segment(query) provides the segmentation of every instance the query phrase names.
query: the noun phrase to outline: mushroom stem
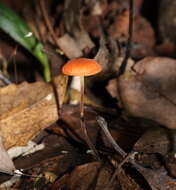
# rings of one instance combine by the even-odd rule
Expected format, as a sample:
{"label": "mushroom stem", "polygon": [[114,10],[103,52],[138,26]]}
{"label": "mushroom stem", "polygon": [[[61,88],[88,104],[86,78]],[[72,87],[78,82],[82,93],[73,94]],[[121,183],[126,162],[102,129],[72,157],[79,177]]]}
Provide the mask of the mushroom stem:
{"label": "mushroom stem", "polygon": [[85,81],[84,83],[84,76],[80,76],[80,83],[81,89],[80,94],[81,92],[80,97],[80,117],[81,119],[84,118],[84,87],[85,89],[84,85]]}
{"label": "mushroom stem", "polygon": [[95,156],[96,156],[99,161],[100,159],[98,153],[98,152],[95,147],[93,143],[91,141],[88,135],[85,124],[84,111],[84,76],[80,76],[80,82],[81,90],[80,94],[81,92],[80,99],[80,124],[81,128],[84,133],[86,140],[86,142],[89,147],[93,152]]}

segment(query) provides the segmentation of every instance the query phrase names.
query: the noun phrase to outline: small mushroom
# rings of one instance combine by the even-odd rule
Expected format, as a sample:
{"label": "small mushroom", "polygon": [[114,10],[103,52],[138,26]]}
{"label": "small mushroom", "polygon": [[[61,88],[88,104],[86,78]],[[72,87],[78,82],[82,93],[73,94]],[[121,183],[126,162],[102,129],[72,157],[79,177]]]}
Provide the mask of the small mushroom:
{"label": "small mushroom", "polygon": [[95,155],[98,157],[98,153],[97,153],[96,149],[90,140],[88,136],[86,128],[84,122],[84,77],[86,76],[90,76],[94,75],[98,73],[102,70],[101,66],[93,59],[81,58],[77,58],[79,59],[74,59],[69,61],[63,66],[62,71],[65,75],[72,76],[79,76],[80,78],[81,91],[80,102],[80,118],[82,130],[83,130],[87,140],[87,144],[89,145],[89,148],[93,150]]}

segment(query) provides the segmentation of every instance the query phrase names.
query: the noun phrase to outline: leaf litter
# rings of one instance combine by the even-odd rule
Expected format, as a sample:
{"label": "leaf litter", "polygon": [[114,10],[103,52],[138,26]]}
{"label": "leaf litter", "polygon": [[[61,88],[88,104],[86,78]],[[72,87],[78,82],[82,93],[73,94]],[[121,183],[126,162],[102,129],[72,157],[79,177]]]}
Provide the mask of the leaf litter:
{"label": "leaf litter", "polygon": [[[129,1],[111,0],[83,2],[79,0],[73,1],[67,0],[63,2],[56,2],[55,6],[48,1],[36,5],[35,10],[32,3],[25,7],[28,11],[28,15],[36,15],[36,19],[26,19],[27,24],[35,31],[37,42],[42,42],[43,48],[49,59],[53,78],[51,83],[42,82],[38,72],[38,68],[34,68],[35,63],[28,67],[34,78],[30,79],[24,74],[20,76],[21,60],[27,63],[31,59],[31,55],[27,54],[20,48],[15,56],[15,62],[7,60],[7,67],[5,73],[1,62],[0,69],[2,76],[9,76],[8,80],[13,83],[7,86],[2,78],[3,87],[0,88],[0,134],[2,141],[0,152],[0,172],[11,174],[13,170],[22,170],[28,177],[19,179],[11,184],[11,188],[18,189],[83,189],[119,189],[126,190],[161,189],[165,190],[176,189],[175,174],[174,146],[175,112],[175,84],[176,76],[175,59],[172,57],[175,45],[174,34],[170,35],[167,22],[173,24],[172,20],[162,8],[164,0],[157,4],[143,0],[134,0],[134,8],[133,13]],[[84,135],[80,129],[79,105],[70,105],[68,99],[79,100],[80,92],[69,89],[70,79],[60,74],[62,65],[69,59],[83,56],[96,59],[103,67],[102,73],[86,79],[85,118],[86,127],[91,140],[97,148],[101,161],[97,160],[87,146]],[[12,148],[24,147],[31,140],[38,144],[43,143],[43,148],[28,155],[24,154],[12,160],[7,152]],[[145,13],[146,6],[154,6],[159,10],[159,21],[155,21]],[[11,7],[16,9],[25,19],[24,10],[17,0],[13,3],[6,0],[2,1]],[[0,48],[5,58],[7,54],[3,47],[5,43],[7,51],[13,49],[4,38]],[[96,118],[105,118],[104,132]],[[10,177],[2,173],[0,181],[3,185]],[[125,56],[127,65],[119,77],[119,69],[124,63]],[[21,79],[15,81],[20,84],[14,84],[15,79],[14,73],[19,74]],[[134,27],[129,29],[132,14]],[[156,22],[160,22],[163,26],[156,29]],[[163,54],[171,57],[158,57]],[[18,70],[14,71],[13,63]],[[170,8],[166,1],[165,7]],[[27,33],[26,35],[30,37],[32,33]],[[12,25],[18,28],[20,25]],[[126,51],[130,46],[130,52]],[[154,33],[159,33],[155,37]],[[161,39],[157,38],[161,34]],[[157,42],[161,40],[161,45]]]}

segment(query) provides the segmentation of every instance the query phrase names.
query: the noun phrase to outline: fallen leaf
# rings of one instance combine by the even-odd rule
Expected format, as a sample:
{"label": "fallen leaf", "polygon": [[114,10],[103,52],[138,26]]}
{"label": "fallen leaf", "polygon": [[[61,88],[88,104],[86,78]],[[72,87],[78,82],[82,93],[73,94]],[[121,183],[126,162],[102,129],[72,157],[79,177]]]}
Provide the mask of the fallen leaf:
{"label": "fallen leaf", "polygon": [[118,92],[118,96],[121,103],[128,114],[134,117],[138,117],[148,119],[150,119],[170,128],[175,129],[176,117],[175,118],[176,110],[176,85],[175,87],[176,81],[176,60],[170,58],[158,57],[148,57],[136,63],[134,67],[135,72],[133,71],[127,72],[119,78],[117,84]]}
{"label": "fallen leaf", "polygon": [[116,16],[115,21],[110,27],[109,30],[109,34],[115,39],[117,39],[126,40],[128,31],[129,21],[129,12],[128,10],[124,10],[122,13]]}
{"label": "fallen leaf", "polygon": [[162,156],[156,153],[137,153],[136,151],[135,159],[136,163],[143,166],[144,167],[149,168],[154,170],[154,171],[161,168],[163,165],[163,159],[160,157]]}
{"label": "fallen leaf", "polygon": [[168,132],[167,130],[163,128],[157,127],[158,128],[153,128],[146,131],[139,139],[135,144],[133,148],[133,150],[138,152],[149,153],[149,154],[154,153],[158,153],[162,155],[166,155],[169,151],[171,147],[170,142],[171,144],[169,137]]}
{"label": "fallen leaf", "polygon": [[[93,15],[87,15],[89,16],[85,16],[82,18],[82,22],[84,27],[87,32],[91,34],[91,36],[95,37],[96,38],[100,37],[101,35],[101,29],[99,27],[99,20],[97,16]],[[88,23],[90,24],[87,24]]]}
{"label": "fallen leaf", "polygon": [[15,167],[14,164],[10,158],[8,154],[3,145],[2,139],[0,136],[0,172],[1,172],[13,175],[14,171],[15,171]]}
{"label": "fallen leaf", "polygon": [[[107,86],[106,87],[106,88],[110,95],[114,98],[118,96],[118,86],[117,88],[118,83],[117,83],[116,79],[111,79],[113,80],[110,80]],[[119,69],[122,63],[124,58],[123,57],[120,57],[116,58],[116,60],[113,66],[113,71],[118,72]],[[135,63],[132,59],[128,59],[127,68],[126,66],[126,71],[131,71],[131,69]]]}
{"label": "fallen leaf", "polygon": [[[135,124],[130,121],[126,122],[123,120],[119,118],[117,119],[112,120],[114,121],[108,121],[108,129],[111,134],[113,138],[120,147],[122,147],[122,149],[127,150],[131,149],[133,145],[136,140],[137,139],[141,136],[142,130],[138,128]],[[108,140],[104,132],[102,130],[101,133],[101,137],[103,142],[106,147],[112,147],[111,143]]]}
{"label": "fallen leaf", "polygon": [[175,190],[176,188],[176,180],[168,176],[167,173],[163,167],[158,170],[154,171],[154,170],[142,167],[138,165],[137,168],[138,171],[143,175],[145,179],[148,183],[150,186],[152,190]]}
{"label": "fallen leaf", "polygon": [[70,59],[81,57],[83,54],[81,50],[79,48],[75,40],[68,34],[64,34],[63,36],[58,39],[58,42],[65,55]]}
{"label": "fallen leaf", "polygon": [[[64,9],[66,10],[64,15],[64,19],[65,25],[67,32],[71,33],[73,36],[80,50],[84,52],[84,51],[88,51],[92,49],[95,45],[91,38],[90,38],[88,33],[85,31],[83,26],[81,22],[81,16],[82,18],[81,12],[82,14],[81,7],[81,2],[78,0],[74,0],[76,1],[65,1],[64,5]],[[70,19],[71,18],[73,19]]]}
{"label": "fallen leaf", "polygon": [[[143,17],[138,15],[134,19],[133,35],[131,53],[132,57],[138,58],[138,59],[146,56],[150,56],[154,55],[153,48],[155,44],[155,40],[154,31],[149,22]],[[112,38],[117,40],[123,44],[126,44],[127,42],[128,37],[129,17],[129,10],[125,10],[118,14],[117,14],[111,26],[109,27],[108,32]]]}
{"label": "fallen leaf", "polygon": [[[91,189],[100,190],[104,189],[105,185],[107,185],[111,177],[111,170],[105,166],[103,167],[100,163],[96,162],[92,162],[94,163],[90,163],[86,164],[76,167],[70,175],[69,181],[67,182],[68,186],[68,189],[73,190],[77,189],[78,190],[84,190]],[[119,187],[117,182],[115,182],[109,190],[117,189],[121,187]]]}
{"label": "fallen leaf", "polygon": [[162,43],[157,46],[156,49],[158,55],[163,56],[173,57],[175,53],[175,46],[172,40],[171,42],[169,39],[165,39]]}
{"label": "fallen leaf", "polygon": [[[69,105],[71,106],[64,107],[62,114],[62,120],[66,126],[64,127],[67,135],[68,135],[74,139],[79,142],[81,141],[85,141],[86,138],[82,131],[81,127],[80,126],[80,118],[79,107],[77,106],[73,106]],[[90,108],[86,107],[88,108],[85,107],[85,123],[87,130],[88,134],[90,138],[93,143],[96,143],[97,138],[99,129],[99,126],[96,120],[97,113]],[[62,127],[63,123],[61,126]]]}
{"label": "fallen leaf", "polygon": [[121,186],[122,190],[142,190],[142,189],[136,182],[132,177],[131,179],[131,176],[127,174],[124,170],[121,170],[120,174],[119,172],[118,175],[118,179]]}
{"label": "fallen leaf", "polygon": [[[45,148],[29,155],[19,157],[15,159],[15,165],[18,169],[22,168],[24,172],[33,176],[37,176],[41,178],[37,178],[31,177],[30,176],[26,178],[22,178],[19,183],[16,184],[16,188],[19,189],[24,189],[25,186],[28,189],[34,189],[38,183],[41,188],[46,189],[44,188],[53,189],[49,186],[59,186],[59,184],[57,183],[59,179],[65,176],[63,175],[70,175],[70,172],[78,165],[80,165],[88,162],[91,158],[91,156],[87,154],[79,152],[77,146],[72,146],[64,137],[57,135],[51,134],[50,131],[44,139],[43,137],[42,143],[45,144]],[[54,179],[52,180],[47,181],[47,177]],[[2,178],[0,178],[0,183],[2,182]],[[57,179],[54,178],[57,176]],[[56,188],[54,189],[58,189],[60,188]]]}
{"label": "fallen leaf", "polygon": [[[53,123],[58,120],[58,115],[56,103],[55,98],[51,84],[40,82],[31,83],[31,84],[25,82],[19,85],[10,85],[6,87],[0,89],[0,98],[1,96],[0,103],[0,133],[3,138],[5,148],[8,149],[14,146],[21,146],[26,145],[28,141],[38,134],[41,130],[47,127]],[[64,97],[66,88],[67,80],[66,76],[59,75],[59,76],[53,79],[56,85],[57,91],[59,98],[60,105],[62,104]]]}
{"label": "fallen leaf", "polygon": [[176,36],[174,32],[176,28],[175,24],[176,12],[175,13],[176,6],[174,2],[169,0],[161,0],[160,3],[160,5],[158,11],[158,25],[159,33],[162,39],[164,40],[168,39],[175,44],[176,40]]}

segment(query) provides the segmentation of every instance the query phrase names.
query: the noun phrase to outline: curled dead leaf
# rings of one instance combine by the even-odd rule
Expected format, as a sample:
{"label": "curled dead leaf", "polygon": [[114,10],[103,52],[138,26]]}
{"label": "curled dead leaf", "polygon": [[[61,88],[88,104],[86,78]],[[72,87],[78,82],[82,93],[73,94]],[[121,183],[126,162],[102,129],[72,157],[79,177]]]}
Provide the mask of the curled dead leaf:
{"label": "curled dead leaf", "polygon": [[170,128],[176,128],[176,116],[175,118],[176,110],[176,60],[168,58],[156,57],[148,57],[138,62],[134,67],[135,71],[127,72],[119,78],[117,87],[118,89],[118,97],[120,97],[120,101],[127,113],[132,116],[154,120],[155,121]]}

